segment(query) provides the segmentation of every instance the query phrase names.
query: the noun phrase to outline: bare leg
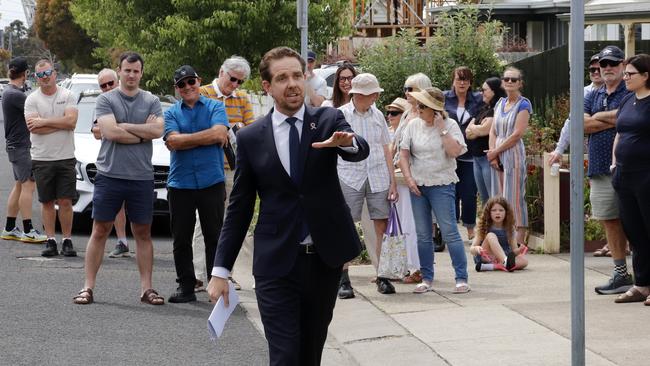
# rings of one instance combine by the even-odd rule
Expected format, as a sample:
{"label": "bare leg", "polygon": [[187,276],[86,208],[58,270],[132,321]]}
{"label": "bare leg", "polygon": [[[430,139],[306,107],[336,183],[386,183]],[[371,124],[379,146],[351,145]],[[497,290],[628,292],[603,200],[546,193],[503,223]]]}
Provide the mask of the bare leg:
{"label": "bare leg", "polygon": [[627,240],[620,221],[621,220],[615,219],[613,220],[603,220],[602,222],[604,226],[608,244],[610,249],[613,260],[618,260],[625,259],[626,253]]}
{"label": "bare leg", "polygon": [[72,201],[69,199],[58,199],[59,210],[58,215],[61,226],[62,233],[64,238],[70,238],[71,236],[73,216]]}
{"label": "bare leg", "polygon": [[55,237],[55,232],[56,212],[54,204],[54,201],[51,201],[42,203],[42,217],[43,223],[47,237],[51,238]]}
{"label": "bare leg", "polygon": [[520,256],[515,257],[515,269],[518,270],[524,269],[528,265],[528,261],[526,257],[524,256],[518,255]]}
{"label": "bare leg", "polygon": [[21,194],[21,183],[16,181],[9,195],[7,203],[7,217],[17,217],[19,210],[19,198]]}
{"label": "bare leg", "polygon": [[118,239],[121,238],[126,238],[126,220],[124,204],[122,204],[122,206],[120,210],[117,214],[115,218],[114,225],[116,233]]}
{"label": "bare leg", "polygon": [[33,193],[35,189],[35,185],[34,181],[28,180],[22,183],[21,182],[21,187],[19,201],[18,203],[19,205],[20,214],[23,220],[32,219],[32,213]]}
{"label": "bare leg", "polygon": [[132,222],[131,227],[134,238],[136,242],[136,259],[140,276],[142,294],[148,289],[152,288],[153,251],[153,245],[151,237],[151,224],[137,224]]}
{"label": "bare leg", "polygon": [[85,279],[84,288],[94,288],[95,286],[97,274],[102,262],[106,241],[111,231],[113,222],[104,222],[94,221],[91,235],[87,245],[85,257]]}
{"label": "bare leg", "polygon": [[481,246],[482,248],[486,250],[490,253],[495,256],[495,257],[499,263],[503,263],[506,259],[506,255],[501,246],[498,240],[498,237],[493,233],[488,233]]}
{"label": "bare leg", "polygon": [[473,239],[475,234],[474,231],[474,227],[466,227],[467,231],[468,239],[469,240]]}
{"label": "bare leg", "polygon": [[517,227],[516,233],[516,237],[517,241],[518,244],[527,245],[526,240],[527,228],[525,227]]}
{"label": "bare leg", "polygon": [[388,221],[387,219],[377,219],[373,221],[376,237],[376,254],[377,262],[375,265],[375,269],[378,269],[379,261],[380,259],[383,236],[386,230]]}

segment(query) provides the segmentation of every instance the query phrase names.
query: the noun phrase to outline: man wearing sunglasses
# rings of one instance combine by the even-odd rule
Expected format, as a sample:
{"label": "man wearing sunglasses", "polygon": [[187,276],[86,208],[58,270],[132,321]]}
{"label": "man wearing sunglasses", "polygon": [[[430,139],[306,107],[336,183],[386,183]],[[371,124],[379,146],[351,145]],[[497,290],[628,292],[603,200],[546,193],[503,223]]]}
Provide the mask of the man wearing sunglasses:
{"label": "man wearing sunglasses", "polygon": [[[167,148],[171,151],[170,170],[168,181],[168,192],[174,259],[179,287],[176,293],[170,296],[169,303],[183,303],[197,300],[194,292],[197,279],[193,266],[192,231],[198,221],[204,234],[203,258],[205,266],[207,258],[207,273],[211,273],[224,215],[225,187],[224,164],[224,155],[222,147],[228,142],[228,121],[223,103],[203,96],[199,93],[201,79],[191,66],[185,64],[175,71],[174,76],[175,89],[182,98],[165,113],[165,139]],[[199,219],[195,220],[197,210]]]}
{"label": "man wearing sunglasses", "polygon": [[[32,227],[32,209],[33,193],[35,188],[30,151],[31,144],[29,131],[26,124],[24,112],[24,105],[26,97],[23,89],[29,70],[27,60],[23,57],[15,57],[9,63],[9,70],[8,75],[10,80],[2,94],[2,107],[4,118],[4,125],[7,156],[11,164],[15,183],[7,199],[7,214],[5,227],[0,238],[7,240],[16,240],[26,242],[43,242],[48,238]],[[16,220],[19,212],[23,222],[23,232],[16,226]]]}
{"label": "man wearing sunglasses", "polygon": [[96,113],[102,138],[102,142],[96,163],[97,171],[93,196],[93,229],[87,245],[85,261],[85,280],[84,287],[73,299],[74,303],[83,305],[92,303],[95,297],[93,293],[97,275],[102,262],[106,241],[111,231],[116,215],[124,204],[128,213],[137,250],[136,259],[140,273],[141,302],[153,305],[163,305],[165,300],[152,288],[153,246],[151,238],[151,225],[153,217],[154,189],[154,175],[152,161],[152,140],[161,137],[164,129],[161,104],[157,97],[139,88],[139,84],[142,77],[144,62],[141,56],[134,52],[126,52],[120,55],[118,73],[120,80],[119,87],[98,96],[96,104]]}
{"label": "man wearing sunglasses", "polygon": [[[201,86],[200,93],[207,97],[221,102],[225,105],[225,109],[230,127],[229,135],[231,143],[236,146],[234,131],[237,129],[253,123],[254,119],[253,109],[247,92],[238,88],[250,77],[250,66],[247,60],[242,57],[234,55],[224,61],[220,68],[218,78],[214,79],[212,84]],[[197,291],[204,289],[203,281],[206,277],[206,259],[203,253],[205,252],[203,235],[197,213],[196,225],[194,231],[193,245],[194,257],[194,267],[197,280]],[[228,162],[224,161],[225,180],[226,198],[230,193],[233,184],[234,169],[229,166]],[[241,287],[232,277],[230,279],[238,291]]]}
{"label": "man wearing sunglasses", "polygon": [[77,101],[73,93],[66,89],[57,86],[56,81],[57,74],[51,60],[39,60],[35,66],[35,73],[40,88],[28,96],[25,101],[25,115],[27,126],[31,133],[31,146],[32,169],[38,192],[39,200],[42,204],[42,217],[47,237],[46,246],[41,256],[49,257],[59,255],[55,235],[55,225],[57,213],[55,202],[58,206],[58,217],[61,224],[62,238],[62,247],[61,254],[65,256],[76,256],[71,239],[71,234],[73,217],[72,202],[77,198],[76,183],[74,133],[78,115]]}
{"label": "man wearing sunglasses", "polygon": [[592,216],[603,224],[614,264],[614,271],[608,283],[596,287],[595,291],[599,294],[616,294],[626,292],[633,284],[632,276],[628,272],[626,262],[626,250],[627,240],[619,218],[618,200],[612,185],[612,177],[610,169],[612,158],[612,149],[616,133],[615,126],[617,110],[621,102],[629,93],[623,81],[624,66],[622,62],[626,56],[620,48],[611,45],[605,47],[600,53],[599,61],[600,71],[604,84],[586,96],[584,103],[584,110],[585,114],[584,129],[589,141],[588,146],[589,162],[587,175],[590,183],[590,200],[592,207]]}

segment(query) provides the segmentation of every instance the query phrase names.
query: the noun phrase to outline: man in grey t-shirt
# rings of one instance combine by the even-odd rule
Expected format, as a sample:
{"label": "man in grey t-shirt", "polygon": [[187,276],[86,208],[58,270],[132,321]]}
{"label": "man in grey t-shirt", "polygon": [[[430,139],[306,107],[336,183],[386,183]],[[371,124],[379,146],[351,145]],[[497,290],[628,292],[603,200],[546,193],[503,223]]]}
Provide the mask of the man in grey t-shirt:
{"label": "man in grey t-shirt", "polygon": [[132,52],[125,52],[120,57],[118,73],[120,80],[120,87],[99,96],[96,103],[96,112],[98,124],[102,137],[102,143],[96,163],[98,172],[96,176],[93,198],[93,230],[87,246],[85,261],[85,286],[72,300],[77,304],[89,304],[93,302],[93,291],[97,275],[103,256],[105,245],[116,215],[124,203],[130,222],[137,247],[137,260],[140,276],[142,296],[140,301],[153,305],[163,305],[165,300],[152,287],[153,247],[151,236],[151,224],[153,216],[154,179],[152,161],[152,140],[161,137],[164,130],[161,105],[158,99],[150,93],[138,88],[143,69],[143,60],[139,54]]}

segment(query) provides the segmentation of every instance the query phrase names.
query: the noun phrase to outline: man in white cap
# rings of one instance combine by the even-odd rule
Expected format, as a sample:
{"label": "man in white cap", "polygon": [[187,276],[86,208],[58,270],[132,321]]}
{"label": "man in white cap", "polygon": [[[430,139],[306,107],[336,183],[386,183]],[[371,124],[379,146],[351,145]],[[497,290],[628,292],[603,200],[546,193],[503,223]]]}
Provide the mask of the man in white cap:
{"label": "man in white cap", "polygon": [[[374,75],[367,73],[363,73],[356,76],[352,81],[352,88],[349,92],[352,96],[351,101],[339,108],[343,113],[346,119],[356,133],[366,139],[370,147],[370,153],[368,159],[360,162],[348,162],[339,158],[338,165],[338,172],[342,189],[346,202],[350,208],[352,217],[355,222],[360,221],[364,199],[367,203],[370,218],[373,222],[377,239],[376,248],[376,258],[380,259],[382,235],[386,230],[390,208],[389,201],[395,201],[398,197],[394,171],[392,167],[392,157],[389,149],[390,139],[390,134],[383,114],[375,107],[375,102],[383,91]],[[354,298],[354,293],[349,278],[346,264],[343,268],[338,294],[341,299]],[[395,293],[395,289],[388,279],[377,277],[377,290],[383,294]]]}

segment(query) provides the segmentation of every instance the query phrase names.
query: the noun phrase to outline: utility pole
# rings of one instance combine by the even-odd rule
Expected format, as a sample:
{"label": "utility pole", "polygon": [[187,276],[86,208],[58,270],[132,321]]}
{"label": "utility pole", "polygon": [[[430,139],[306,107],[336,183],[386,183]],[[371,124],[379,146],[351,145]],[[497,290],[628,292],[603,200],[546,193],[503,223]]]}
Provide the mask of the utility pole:
{"label": "utility pole", "polygon": [[301,42],[300,41],[301,49],[301,56],[305,61],[307,60],[308,38],[308,6],[309,0],[297,0],[297,26],[300,30]]}

